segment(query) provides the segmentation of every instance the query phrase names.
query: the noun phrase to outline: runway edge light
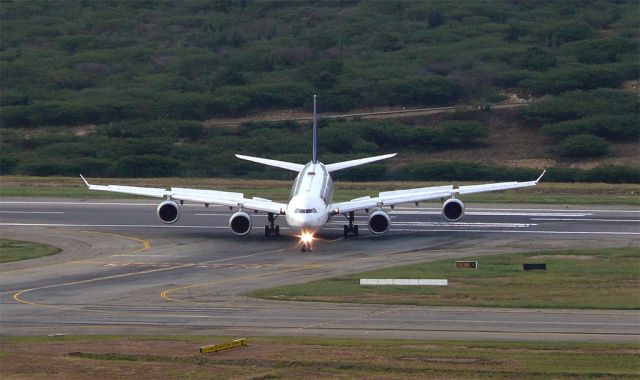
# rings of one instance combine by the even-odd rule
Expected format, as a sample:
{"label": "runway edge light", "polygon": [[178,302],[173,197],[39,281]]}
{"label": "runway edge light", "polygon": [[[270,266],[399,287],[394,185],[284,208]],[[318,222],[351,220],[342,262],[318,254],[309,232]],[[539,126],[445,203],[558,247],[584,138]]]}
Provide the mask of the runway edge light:
{"label": "runway edge light", "polygon": [[239,347],[247,345],[246,338],[240,338],[242,339],[237,339],[230,342],[214,345],[204,346],[200,348],[199,352],[202,354],[211,353],[220,351]]}

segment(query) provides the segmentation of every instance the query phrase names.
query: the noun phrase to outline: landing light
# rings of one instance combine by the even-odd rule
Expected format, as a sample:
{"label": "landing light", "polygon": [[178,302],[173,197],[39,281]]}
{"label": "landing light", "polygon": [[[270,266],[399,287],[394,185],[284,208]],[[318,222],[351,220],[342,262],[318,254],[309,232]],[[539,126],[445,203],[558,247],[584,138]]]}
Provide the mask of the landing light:
{"label": "landing light", "polygon": [[309,244],[313,241],[314,237],[313,238],[313,233],[303,231],[300,236],[300,241],[304,244]]}

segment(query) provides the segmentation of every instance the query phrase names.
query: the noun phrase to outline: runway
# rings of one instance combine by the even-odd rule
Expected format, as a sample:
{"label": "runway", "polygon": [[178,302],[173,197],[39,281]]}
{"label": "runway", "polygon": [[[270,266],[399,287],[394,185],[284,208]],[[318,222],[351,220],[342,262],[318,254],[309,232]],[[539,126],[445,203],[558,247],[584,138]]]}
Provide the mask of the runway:
{"label": "runway", "polygon": [[287,228],[284,218],[278,220],[285,237],[263,238],[266,215],[253,215],[254,232],[244,237],[233,236],[227,225],[231,213],[227,208],[185,204],[177,224],[164,226],[155,216],[156,201],[118,201],[61,199],[7,198],[0,201],[0,236],[48,243],[64,249],[59,255],[0,265],[0,326],[2,335],[102,333],[133,334],[298,335],[442,339],[489,339],[638,342],[640,338],[640,311],[498,309],[367,305],[263,301],[242,296],[253,289],[312,280],[383,267],[452,258],[541,249],[607,246],[637,246],[640,241],[640,208],[599,206],[469,205],[463,222],[445,223],[437,204],[392,209],[392,228],[385,236],[369,235],[364,214],[356,219],[362,232],[359,238],[342,239],[343,217],[338,217],[320,233],[312,253],[300,253],[294,231]]}

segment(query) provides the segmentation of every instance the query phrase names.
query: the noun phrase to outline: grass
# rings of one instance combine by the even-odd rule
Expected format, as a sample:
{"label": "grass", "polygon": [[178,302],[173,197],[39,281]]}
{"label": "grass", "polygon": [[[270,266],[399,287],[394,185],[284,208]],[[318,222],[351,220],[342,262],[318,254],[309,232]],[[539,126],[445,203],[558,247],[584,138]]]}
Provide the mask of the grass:
{"label": "grass", "polygon": [[61,251],[60,249],[55,247],[43,244],[5,239],[0,239],[0,263],[22,260],[31,259],[55,254]]}
{"label": "grass", "polygon": [[61,337],[2,337],[0,376],[7,378],[18,377],[40,378],[52,373],[63,373],[70,377],[135,377],[141,379],[164,377],[197,378],[372,378],[516,378],[520,379],[635,378],[640,370],[640,351],[635,344],[521,342],[465,341],[441,341],[333,338],[315,337],[249,337],[249,346],[207,355],[198,355],[199,346],[231,340],[230,337],[185,336],[175,337],[151,336],[65,336]]}
{"label": "grass", "polygon": [[[640,205],[640,185],[634,184],[566,183],[540,183],[537,187],[532,188],[465,196],[463,200],[469,202],[514,203],[569,204],[605,204]],[[158,178],[118,179],[91,179],[92,184],[117,184],[154,187],[190,187],[241,192],[249,196],[254,196],[286,202],[292,181],[266,180],[204,179],[176,178]],[[86,198],[135,198],[135,196],[87,190],[80,178],[70,177],[46,177],[2,176],[0,180],[0,197],[63,197]],[[442,182],[345,182],[337,181],[335,185],[334,201],[343,201],[367,195],[374,195],[382,191],[449,184]],[[455,183],[464,185],[470,183]]]}
{"label": "grass", "polygon": [[[379,270],[299,284],[283,286],[255,291],[249,295],[254,297],[277,300],[394,304],[493,307],[620,309],[640,309],[640,279],[637,274],[640,267],[640,249],[632,247],[615,249],[572,250],[501,254],[478,258],[479,269],[456,269],[453,259]],[[398,278],[402,279],[429,278],[449,279],[449,285],[445,287],[413,286],[359,286],[359,278]],[[522,263],[547,263],[547,271],[522,272]],[[471,256],[468,260],[477,260]]]}

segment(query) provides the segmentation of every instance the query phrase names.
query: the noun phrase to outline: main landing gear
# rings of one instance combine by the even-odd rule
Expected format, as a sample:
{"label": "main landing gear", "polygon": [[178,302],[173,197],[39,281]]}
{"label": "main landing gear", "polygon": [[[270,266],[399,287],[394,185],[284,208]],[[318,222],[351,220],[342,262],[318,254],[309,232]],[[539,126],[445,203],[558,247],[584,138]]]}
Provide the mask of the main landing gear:
{"label": "main landing gear", "polygon": [[343,214],[347,217],[349,225],[343,225],[344,231],[344,238],[351,236],[357,237],[358,235],[358,226],[353,224],[355,217],[354,212],[352,211],[347,214]]}
{"label": "main landing gear", "polygon": [[311,243],[303,242],[301,248],[301,252],[312,252]]}
{"label": "main landing gear", "polygon": [[277,217],[277,215],[274,216],[274,213],[268,213],[268,220],[269,224],[265,226],[265,237],[276,236],[276,237],[280,235],[280,232],[279,225],[275,225],[275,221]]}

